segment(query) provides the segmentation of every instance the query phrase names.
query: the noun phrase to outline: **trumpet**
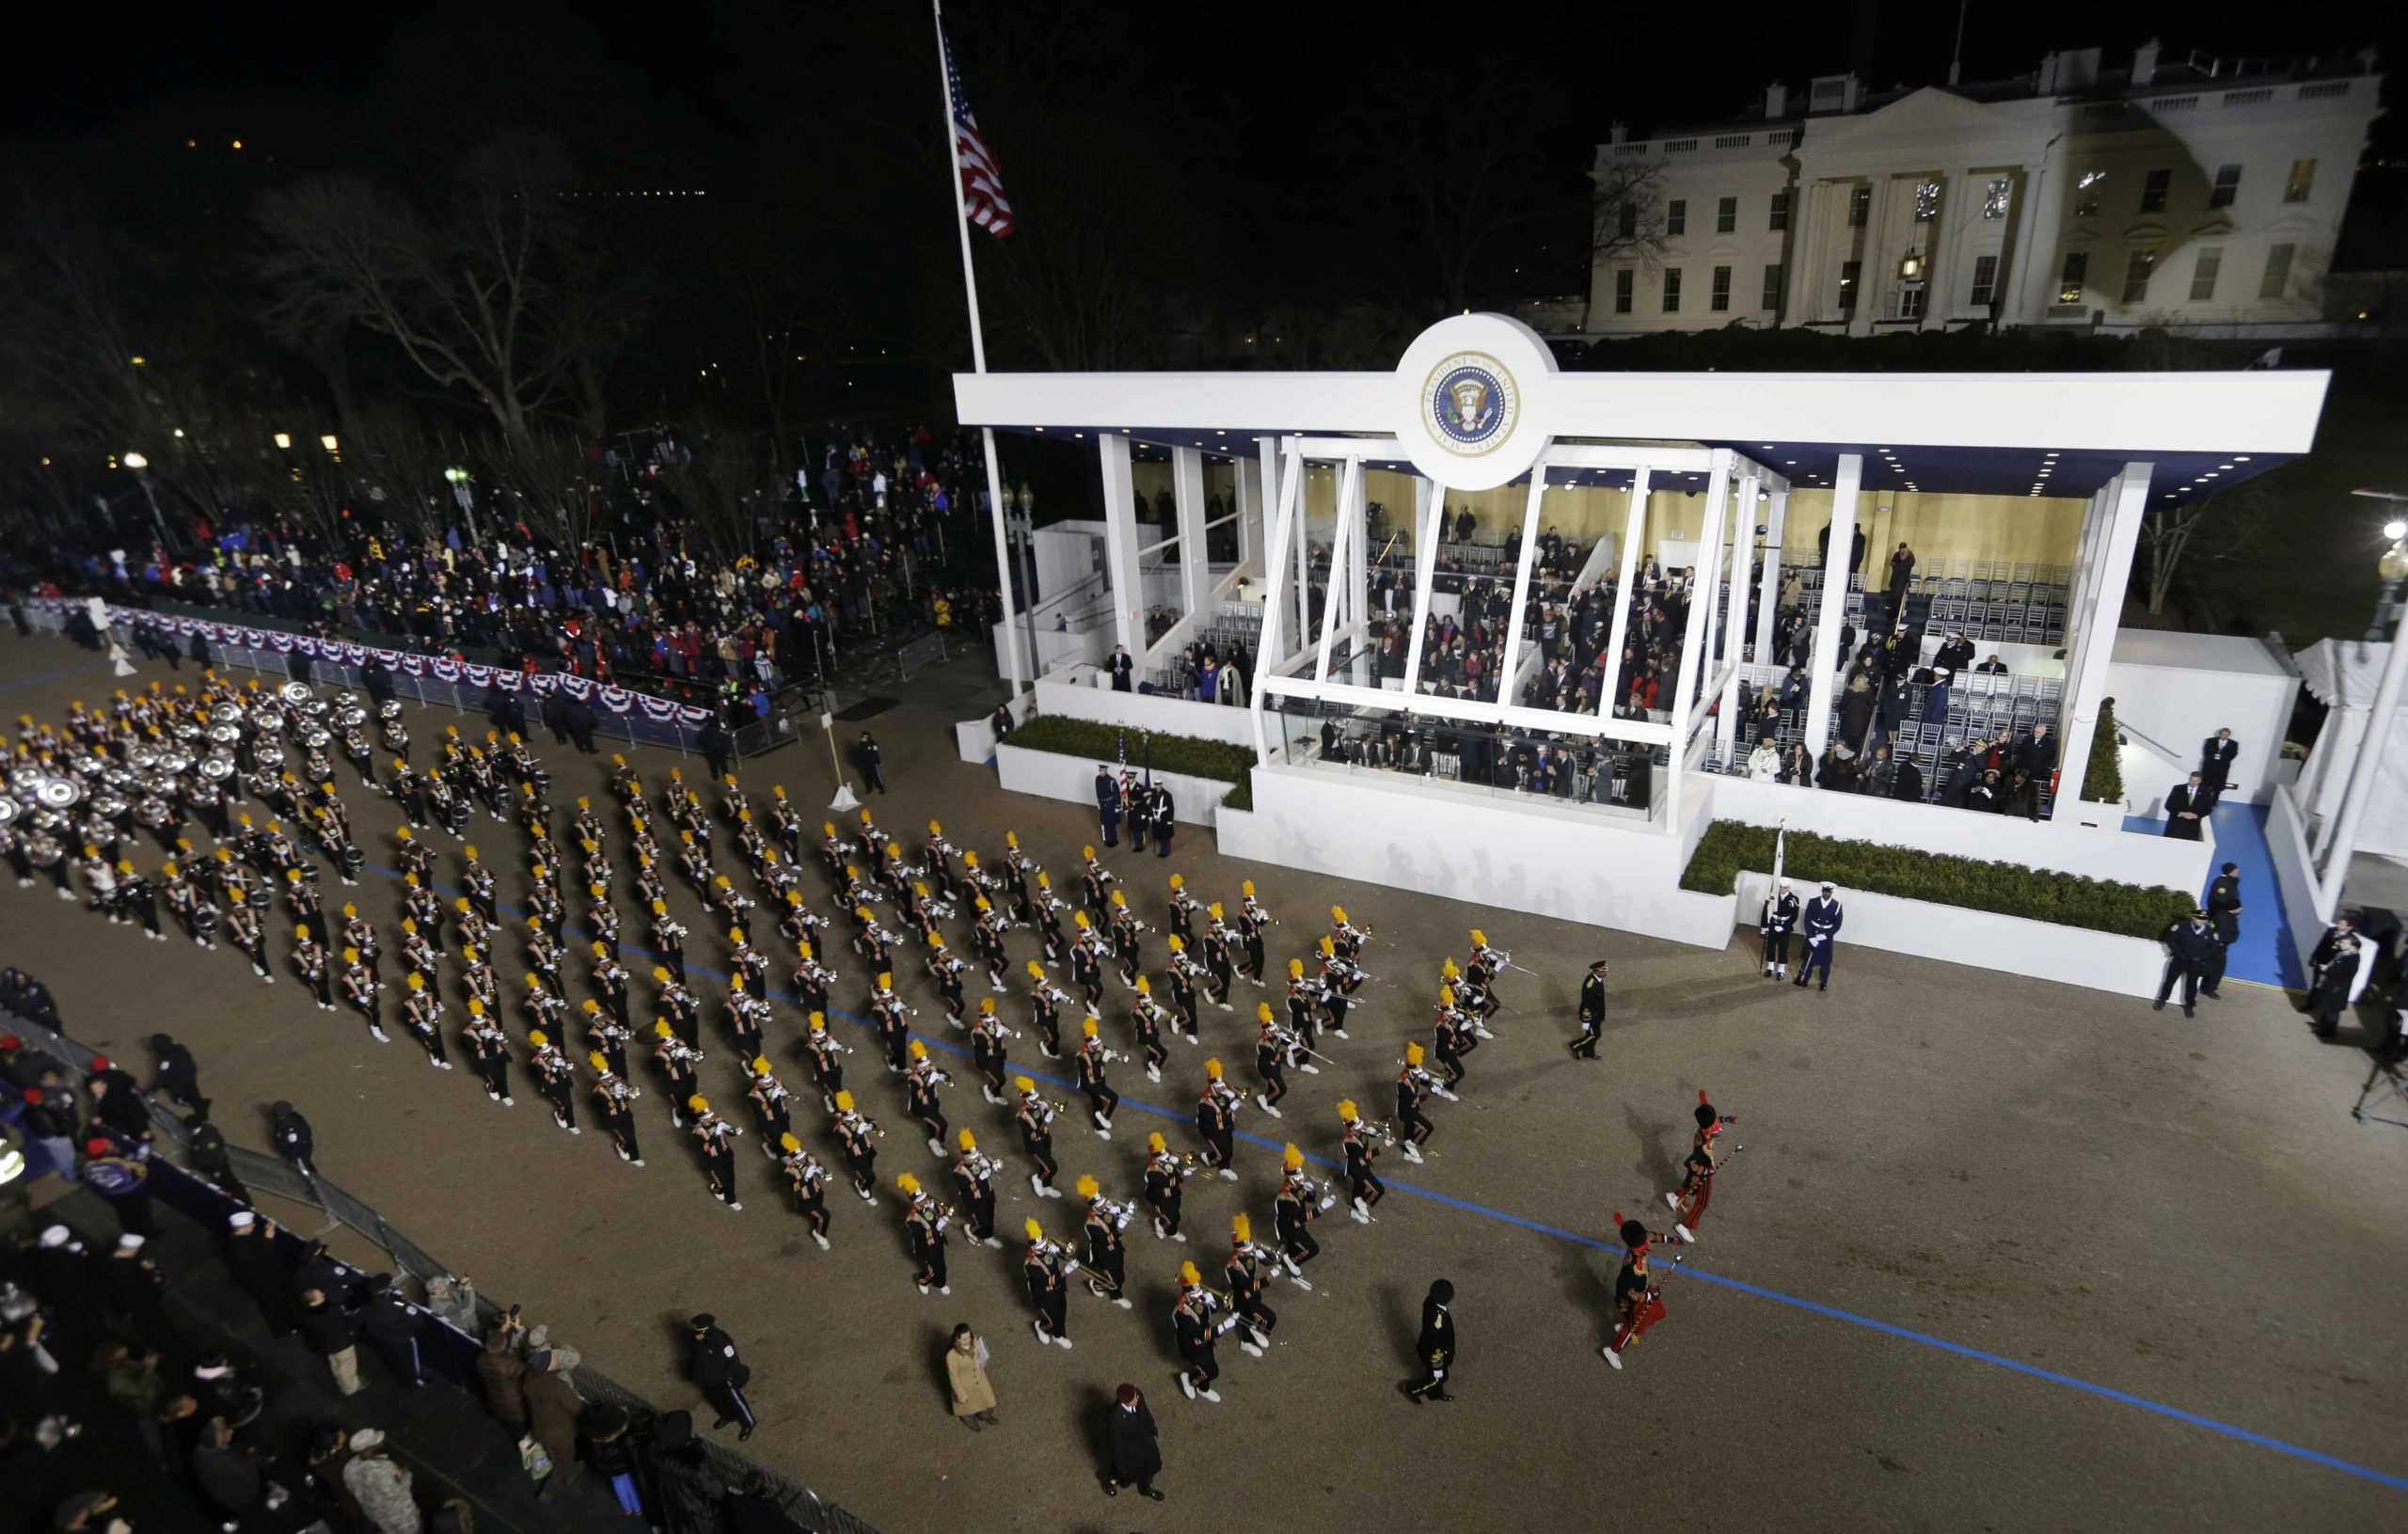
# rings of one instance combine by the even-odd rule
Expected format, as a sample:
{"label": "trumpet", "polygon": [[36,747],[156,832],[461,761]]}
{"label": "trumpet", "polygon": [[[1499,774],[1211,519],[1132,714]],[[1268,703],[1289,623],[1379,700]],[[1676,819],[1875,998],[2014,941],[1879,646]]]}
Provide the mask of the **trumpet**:
{"label": "trumpet", "polygon": [[1375,1121],[1358,1120],[1354,1127],[1357,1134],[1366,1140],[1380,1144],[1392,1145],[1396,1142],[1397,1136],[1392,1125],[1386,1119]]}
{"label": "trumpet", "polygon": [[1163,1158],[1172,1175],[1180,1178],[1187,1178],[1202,1167],[1202,1162],[1199,1157],[1188,1153],[1165,1152]]}
{"label": "trumpet", "polygon": [[1093,1208],[1105,1215],[1115,1232],[1125,1231],[1136,1213],[1134,1202],[1119,1201],[1099,1195],[1093,1202]]}

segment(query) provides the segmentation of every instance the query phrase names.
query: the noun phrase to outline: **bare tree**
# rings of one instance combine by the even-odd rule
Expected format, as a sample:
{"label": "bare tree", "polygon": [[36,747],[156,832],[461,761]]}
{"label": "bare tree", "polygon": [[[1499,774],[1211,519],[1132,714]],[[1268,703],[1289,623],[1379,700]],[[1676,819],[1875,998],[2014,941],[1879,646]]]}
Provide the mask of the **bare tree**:
{"label": "bare tree", "polygon": [[2237,559],[2254,550],[2281,509],[2279,497],[2262,485],[2249,484],[2190,503],[2178,503],[2145,512],[2139,533],[2139,553],[2147,560],[2147,609],[2153,615],[2162,615],[2178,572],[2186,559],[2219,561]]}
{"label": "bare tree", "polygon": [[1663,164],[1640,158],[1608,158],[1591,172],[1593,193],[1590,254],[1592,264],[1620,259],[1656,260],[1665,248],[1664,190],[1665,173]]}
{"label": "bare tree", "polygon": [[273,245],[263,273],[275,294],[268,318],[284,335],[306,339],[356,325],[390,340],[415,368],[440,389],[467,395],[488,413],[508,445],[531,453],[537,416],[575,390],[575,371],[594,345],[592,299],[567,280],[579,257],[578,229],[558,195],[569,176],[565,153],[550,140],[512,134],[496,138],[476,154],[459,180],[413,198],[356,176],[320,176],[266,195],[260,213]]}

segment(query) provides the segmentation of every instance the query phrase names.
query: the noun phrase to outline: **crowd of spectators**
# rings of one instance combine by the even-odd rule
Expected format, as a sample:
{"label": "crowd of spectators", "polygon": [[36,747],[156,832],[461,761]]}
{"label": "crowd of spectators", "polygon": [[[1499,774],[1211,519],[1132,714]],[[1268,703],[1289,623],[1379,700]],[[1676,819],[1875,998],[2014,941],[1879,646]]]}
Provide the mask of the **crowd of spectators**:
{"label": "crowd of spectators", "polygon": [[[0,1247],[0,1534],[193,1527],[346,1534],[467,1534],[481,1507],[531,1498],[562,1527],[667,1528],[676,1534],[798,1529],[766,1479],[731,1485],[711,1468],[689,1415],[582,1397],[574,1377],[578,1352],[519,1312],[482,1305],[468,1279],[437,1273],[420,1285],[342,1263],[321,1242],[283,1231],[231,1177],[209,1177],[207,1157],[188,1157],[201,1178],[153,1203],[150,1183],[186,1176],[156,1159],[150,1094],[191,1083],[189,1056],[162,1036],[162,1073],[148,1091],[107,1059],[78,1067],[14,1036],[0,1036],[0,1075],[11,1110],[32,1150],[72,1155],[61,1168],[107,1206],[73,1200],[37,1216],[29,1237]],[[418,1393],[467,1389],[471,1381],[494,1424],[486,1440]],[[44,1004],[48,991],[20,971],[0,973],[7,1001]],[[209,1130],[202,1099],[186,1130]]]}
{"label": "crowd of spectators", "polygon": [[603,452],[590,495],[586,540],[568,547],[537,532],[498,496],[474,492],[439,530],[412,530],[365,497],[343,507],[335,533],[281,511],[195,522],[185,546],[56,551],[62,562],[38,573],[70,593],[167,600],[485,661],[562,672],[690,702],[822,676],[848,649],[901,629],[965,625],[994,609],[991,552],[978,511],[983,473],[961,435],[921,427],[903,433],[863,432],[812,445],[819,472],[800,473],[776,496],[749,498],[737,527],[680,503],[674,470],[709,449],[663,434],[639,459]]}

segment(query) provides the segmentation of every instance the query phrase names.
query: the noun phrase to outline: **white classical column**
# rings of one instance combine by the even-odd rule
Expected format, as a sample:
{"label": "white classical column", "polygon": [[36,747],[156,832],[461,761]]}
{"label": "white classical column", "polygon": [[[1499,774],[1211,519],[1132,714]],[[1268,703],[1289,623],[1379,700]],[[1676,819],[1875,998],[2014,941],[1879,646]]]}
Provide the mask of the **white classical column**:
{"label": "white classical column", "polygon": [[1709,491],[1709,514],[1719,532],[1712,540],[1703,536],[1691,570],[1691,618],[1694,623],[1701,604],[1703,609],[1703,664],[1693,670],[1685,663],[1681,699],[1693,709],[1703,709],[1707,691],[1716,678],[1715,653],[1724,603],[1724,573],[1721,569],[1735,522],[1729,506],[1732,491],[1729,450],[1719,450],[1711,472],[1716,481]]}
{"label": "white classical column", "polygon": [[1316,683],[1327,681],[1336,638],[1342,628],[1360,621],[1360,613],[1354,610],[1352,567],[1362,557],[1359,546],[1363,524],[1349,513],[1349,500],[1360,498],[1361,461],[1349,458],[1339,473],[1335,504],[1334,529],[1323,615],[1318,636],[1314,677]]}
{"label": "white classical column", "polygon": [[1841,454],[1833,490],[1830,545],[1831,557],[1825,563],[1809,680],[1810,685],[1804,739],[1811,754],[1819,760],[1828,742],[1831,685],[1839,663],[1838,637],[1846,610],[1849,558],[1855,533],[1857,502],[1863,460],[1861,453]]}
{"label": "white classical column", "polygon": [[1238,561],[1244,566],[1262,546],[1261,530],[1258,525],[1264,503],[1259,478],[1259,467],[1254,460],[1240,453],[1231,459],[1233,510],[1236,514]]}
{"label": "white classical column", "polygon": [[1871,193],[1856,289],[1856,307],[1847,327],[1848,335],[1870,336],[1875,320],[1880,317],[1882,301],[1895,279],[1894,268],[1884,266],[1891,260],[1883,246],[1884,223],[1895,178],[1884,171],[1870,175]]}
{"label": "white classical column", "polygon": [[1545,461],[1544,453],[1531,467],[1520,548],[1505,644],[1498,669],[1497,701],[1501,707],[1517,704],[1512,693],[1513,682],[1518,672],[1520,644],[1524,629],[1527,600],[1538,540],[1539,516],[1545,487]]}
{"label": "white classical column", "polygon": [[1416,473],[1414,480],[1415,492],[1416,569],[1410,613],[1410,627],[1403,686],[1407,695],[1419,691],[1421,665],[1439,536],[1439,523],[1443,514],[1443,498],[1431,480]]}
{"label": "white classical column", "polygon": [[1648,505],[1650,471],[1644,465],[1634,469],[1615,588],[1615,604],[1609,628],[1606,670],[1601,688],[1599,717],[1611,719],[1614,708],[1624,701],[1617,691],[1621,680],[1620,662],[1627,640],[1634,585]]}
{"label": "white classical column", "polygon": [[[1687,621],[1671,713],[1671,734],[1667,767],[1666,796],[1669,826],[1679,826],[1693,698],[1709,669],[1707,662],[1707,593],[1693,591]],[[1701,535],[1697,569],[1710,572],[1720,549],[1730,499],[1730,473],[1733,455],[1729,449],[1718,449],[1711,453],[1706,511]]]}
{"label": "white classical column", "polygon": [[1297,482],[1297,503],[1293,554],[1295,577],[1296,633],[1300,644],[1309,640],[1312,631],[1310,609],[1310,557],[1309,553],[1311,467],[1299,456],[1290,459],[1290,467]]}
{"label": "white classical column", "polygon": [[1759,612],[1752,642],[1757,664],[1771,664],[1777,602],[1782,589],[1782,551],[1790,490],[1785,483],[1772,491],[1760,582]]}
{"label": "white classical column", "polygon": [[1134,516],[1134,496],[1129,439],[1117,434],[1101,434],[1099,445],[1106,534],[1106,570],[1112,598],[1116,640],[1134,657],[1144,654],[1144,592],[1138,556],[1139,541]]}
{"label": "white classical column", "polygon": [[[2321,853],[2322,872],[2315,880],[2317,917],[2322,924],[2331,922],[2348,878],[2366,806],[2375,785],[2379,761],[2389,742],[2390,730],[2381,726],[2395,719],[2404,677],[2408,677],[2408,605],[2401,605],[2391,635],[2390,645],[2368,719],[2368,727],[2361,735],[2337,814]],[[2341,727],[2341,716],[2336,713],[2328,728],[2337,734]]]}
{"label": "white classical column", "polygon": [[1179,547],[1182,616],[1192,616],[1201,609],[1212,587],[1206,557],[1207,539],[1202,451],[1195,449],[1173,448],[1173,483]]}
{"label": "white classical column", "polygon": [[2154,467],[2146,461],[2128,463],[2114,484],[2100,536],[2091,554],[2097,571],[2089,600],[2083,609],[2083,633],[2077,651],[2070,654],[2067,688],[2068,704],[2059,757],[2060,773],[2051,820],[2067,819],[2070,806],[2077,802],[2092,743]]}
{"label": "white classical column", "polygon": [[1731,526],[1731,554],[1728,565],[1730,591],[1720,649],[1729,672],[1723,683],[1716,726],[1717,749],[1725,763],[1731,760],[1735,743],[1739,702],[1744,692],[1744,659],[1754,536],[1759,505],[1760,478],[1751,471],[1740,479]]}
{"label": "white classical column", "polygon": [[[1301,496],[1300,476],[1292,454],[1285,467],[1275,461],[1270,438],[1261,438],[1262,467],[1269,482],[1278,487],[1264,546],[1266,582],[1264,623],[1255,656],[1255,673],[1247,679],[1247,704],[1259,763],[1270,760],[1269,737],[1263,718],[1268,693],[1262,683],[1283,654],[1285,608],[1286,542],[1294,535]],[[1286,726],[1280,729],[1281,751],[1286,750]]]}
{"label": "white classical column", "polygon": [[1349,672],[1357,686],[1374,686],[1369,644],[1370,562],[1379,551],[1370,545],[1368,511],[1368,480],[1366,467],[1359,460],[1352,460],[1343,482],[1340,514],[1352,522],[1351,541],[1354,553],[1349,583],[1349,629],[1355,634]]}
{"label": "white classical column", "polygon": [[2051,187],[2067,173],[2063,162],[2064,150],[2051,150],[2037,165],[2023,165],[2021,177],[2011,192],[2010,227],[2015,241],[2006,264],[2012,275],[2000,310],[2005,323],[2037,323],[2054,302],[2059,268],[2056,251],[2063,226],[2063,192],[2052,193]]}

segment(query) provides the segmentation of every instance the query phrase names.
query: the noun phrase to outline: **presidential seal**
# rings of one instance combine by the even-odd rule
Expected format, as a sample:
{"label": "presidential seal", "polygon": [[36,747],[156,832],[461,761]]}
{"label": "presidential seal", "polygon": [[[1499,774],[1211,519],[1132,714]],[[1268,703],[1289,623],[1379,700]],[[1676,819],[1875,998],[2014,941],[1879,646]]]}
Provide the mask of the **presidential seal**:
{"label": "presidential seal", "polygon": [[1479,352],[1460,352],[1442,358],[1429,373],[1421,400],[1434,440],[1450,451],[1467,458],[1486,454],[1511,436],[1519,412],[1520,400],[1511,372],[1494,357]]}

